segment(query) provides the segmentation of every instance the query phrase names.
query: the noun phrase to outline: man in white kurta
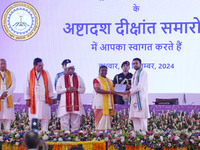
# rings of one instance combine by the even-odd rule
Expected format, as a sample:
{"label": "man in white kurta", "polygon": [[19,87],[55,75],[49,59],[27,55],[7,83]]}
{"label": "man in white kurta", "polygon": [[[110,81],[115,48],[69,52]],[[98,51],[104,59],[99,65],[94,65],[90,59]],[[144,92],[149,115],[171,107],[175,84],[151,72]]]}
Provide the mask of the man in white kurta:
{"label": "man in white kurta", "polygon": [[[40,58],[36,58],[34,61],[34,68],[30,71],[28,72],[26,80],[25,89],[25,93],[24,97],[26,101],[26,104],[29,108],[31,105],[31,97],[30,93],[31,87],[30,83],[31,73],[32,70],[35,69],[35,84],[34,89],[35,113],[31,113],[30,107],[29,109],[29,119],[30,121],[34,118],[40,119],[41,121],[41,130],[46,131],[48,130],[49,119],[51,118],[51,111],[52,99],[54,95],[53,94],[53,88],[50,76],[48,72],[49,71],[43,70],[43,63],[41,59]],[[45,100],[46,99],[45,94],[45,85],[44,78],[41,72],[44,71],[45,71],[48,79],[48,89],[49,103],[46,103]]]}
{"label": "man in white kurta", "polygon": [[[8,97],[11,97],[12,101],[13,99],[12,95],[15,88],[15,84],[16,82],[15,77],[13,73],[6,69],[6,60],[2,59],[0,59],[0,84],[0,96],[1,102],[0,119],[0,131],[1,129],[1,121],[4,120],[5,122],[5,130],[10,131],[10,127],[11,121],[15,119],[14,110],[13,101],[11,102],[12,107],[9,107],[7,101],[8,101]],[[12,84],[8,87],[6,87],[6,86],[8,82],[9,82]],[[10,77],[12,78],[6,77],[8,73],[12,76]],[[12,80],[11,81],[7,81],[10,80]]]}
{"label": "man in white kurta", "polygon": [[[141,66],[141,61],[139,58],[135,58],[134,60],[133,58],[133,66],[135,70],[136,70],[132,80],[132,86],[130,90],[131,96],[131,101],[130,110],[129,119],[133,120],[134,128],[135,131],[140,130],[140,129],[146,131],[147,131],[147,126],[148,118],[150,118],[149,108],[148,101],[148,85],[147,76],[147,72],[142,69]],[[141,105],[138,104],[140,103]]]}
{"label": "man in white kurta", "polygon": [[[81,77],[73,73],[75,69],[74,66],[72,63],[68,63],[67,66],[66,71],[67,73],[59,78],[56,86],[56,90],[58,94],[61,94],[61,97],[59,107],[57,113],[57,117],[61,118],[60,119],[61,125],[62,130],[70,131],[70,125],[71,127],[71,131],[77,130],[80,128],[80,124],[81,116],[85,114],[82,104],[81,98],[80,94],[83,94],[85,91],[85,85]],[[69,107],[66,102],[66,95],[67,93],[72,95],[70,95],[71,106],[70,107],[72,106],[72,110],[68,111],[67,110],[66,108]],[[79,107],[78,111],[74,109],[75,104],[74,97],[75,92],[78,92],[78,101]],[[73,76],[77,76],[78,82],[78,88],[74,88],[76,87],[73,85]],[[66,82],[70,83],[69,87],[67,89],[66,86]],[[66,81],[66,76],[68,76],[70,82]]]}

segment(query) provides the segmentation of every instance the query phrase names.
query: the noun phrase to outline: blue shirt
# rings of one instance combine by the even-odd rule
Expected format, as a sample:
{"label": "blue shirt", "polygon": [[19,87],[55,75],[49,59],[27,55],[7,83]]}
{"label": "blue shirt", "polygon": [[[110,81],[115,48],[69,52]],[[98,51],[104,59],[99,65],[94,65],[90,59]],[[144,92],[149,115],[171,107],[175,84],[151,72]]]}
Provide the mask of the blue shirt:
{"label": "blue shirt", "polygon": [[64,70],[63,72],[57,73],[54,84],[55,88],[57,83],[57,82],[59,78],[63,75],[65,75],[65,74]]}
{"label": "blue shirt", "polygon": [[[59,78],[63,75],[65,75],[65,74],[64,70],[63,72],[57,73],[54,84],[54,85],[56,89],[56,85]],[[61,94],[57,94],[57,102],[59,105]]]}
{"label": "blue shirt", "polygon": [[[60,77],[66,74],[65,73],[64,71],[62,72],[57,73],[54,84],[55,88],[57,83],[57,82]],[[57,102],[59,105],[61,94],[57,94]],[[74,73],[77,75],[75,72]]]}

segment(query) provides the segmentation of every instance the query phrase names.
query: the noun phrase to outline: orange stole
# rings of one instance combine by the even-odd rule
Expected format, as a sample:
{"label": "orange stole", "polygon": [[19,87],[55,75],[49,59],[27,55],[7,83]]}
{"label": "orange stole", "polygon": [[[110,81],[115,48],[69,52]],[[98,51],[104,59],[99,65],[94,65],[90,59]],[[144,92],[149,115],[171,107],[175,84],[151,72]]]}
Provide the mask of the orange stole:
{"label": "orange stole", "polygon": [[[6,89],[10,88],[10,87],[12,84],[12,80],[10,71],[6,69],[5,74],[6,88]],[[12,95],[11,95],[7,97],[7,108],[13,108],[13,104]],[[1,75],[0,77],[0,86],[1,84]],[[1,101],[0,103],[0,112],[1,110]]]}
{"label": "orange stole", "polygon": [[[35,84],[35,68],[33,68],[30,73],[30,100],[31,98],[30,110],[31,114],[35,114],[36,113],[35,104],[35,96],[34,92]],[[45,103],[48,104],[49,104],[49,100],[48,87],[48,77],[45,71],[43,70],[42,69],[41,74],[42,76],[44,81],[45,91]]]}
{"label": "orange stole", "polygon": [[[66,111],[71,112],[72,110],[72,104],[71,93],[67,92],[66,93]],[[78,92],[74,92],[74,109],[75,111],[79,111],[79,97]],[[65,74],[65,88],[71,87],[69,76],[68,74]],[[78,78],[76,74],[73,74],[73,87],[78,88]]]}

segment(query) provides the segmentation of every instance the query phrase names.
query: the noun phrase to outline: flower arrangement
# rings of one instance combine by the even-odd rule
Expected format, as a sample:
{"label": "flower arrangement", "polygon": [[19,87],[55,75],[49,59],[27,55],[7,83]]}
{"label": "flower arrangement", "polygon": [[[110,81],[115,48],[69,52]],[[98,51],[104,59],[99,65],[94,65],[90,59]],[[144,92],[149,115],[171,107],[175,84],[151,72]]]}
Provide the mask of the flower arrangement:
{"label": "flower arrangement", "polygon": [[[184,112],[177,113],[174,111],[165,113],[163,112],[155,116],[154,112],[151,113],[151,117],[148,121],[148,131],[134,131],[133,123],[129,120],[127,115],[122,115],[121,111],[117,112],[115,116],[112,119],[112,130],[98,131],[94,131],[94,116],[92,112],[88,109],[88,115],[82,117],[82,120],[80,130],[71,132],[62,130],[60,127],[60,121],[55,114],[52,114],[52,118],[49,122],[49,130],[45,132],[41,131],[39,132],[40,138],[44,141],[62,142],[95,141],[105,141],[109,144],[107,146],[114,145],[116,149],[125,149],[126,145],[135,145],[133,146],[142,145],[155,149],[161,149],[164,147],[169,148],[186,147],[191,150],[193,149],[200,148],[200,113],[194,114],[192,111],[187,117]],[[15,114],[15,119],[11,125],[11,131],[9,132],[4,131],[0,133],[0,143],[9,143],[19,145],[22,143],[24,133],[30,130],[28,116],[27,112],[23,111],[22,115],[17,112]],[[4,127],[3,123],[1,127]]]}

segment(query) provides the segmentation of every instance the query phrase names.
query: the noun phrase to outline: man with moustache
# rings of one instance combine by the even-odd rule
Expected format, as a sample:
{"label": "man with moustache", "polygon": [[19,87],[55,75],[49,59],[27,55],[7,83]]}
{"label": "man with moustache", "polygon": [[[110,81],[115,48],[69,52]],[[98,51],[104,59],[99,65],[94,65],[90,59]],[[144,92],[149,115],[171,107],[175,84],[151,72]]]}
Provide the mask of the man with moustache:
{"label": "man with moustache", "polygon": [[[134,58],[132,64],[133,62],[133,67],[135,70],[135,72],[132,79],[132,83],[130,91],[131,97],[130,111],[129,115],[129,119],[133,120],[134,128],[135,131],[143,130],[145,131],[149,130],[147,128],[148,118],[150,118],[149,108],[148,101],[148,87],[147,72],[141,68],[141,59],[139,58]],[[128,90],[127,94],[129,92]]]}
{"label": "man with moustache", "polygon": [[48,129],[49,120],[51,117],[51,111],[50,107],[53,103],[53,101],[52,99],[54,95],[53,94],[53,88],[51,80],[49,73],[45,70],[43,68],[43,63],[41,58],[35,58],[33,64],[34,66],[31,71],[28,72],[26,80],[25,90],[24,97],[26,101],[26,105],[31,108],[29,108],[29,120],[31,120],[34,118],[40,119],[41,121],[41,128],[43,131],[47,131]]}

